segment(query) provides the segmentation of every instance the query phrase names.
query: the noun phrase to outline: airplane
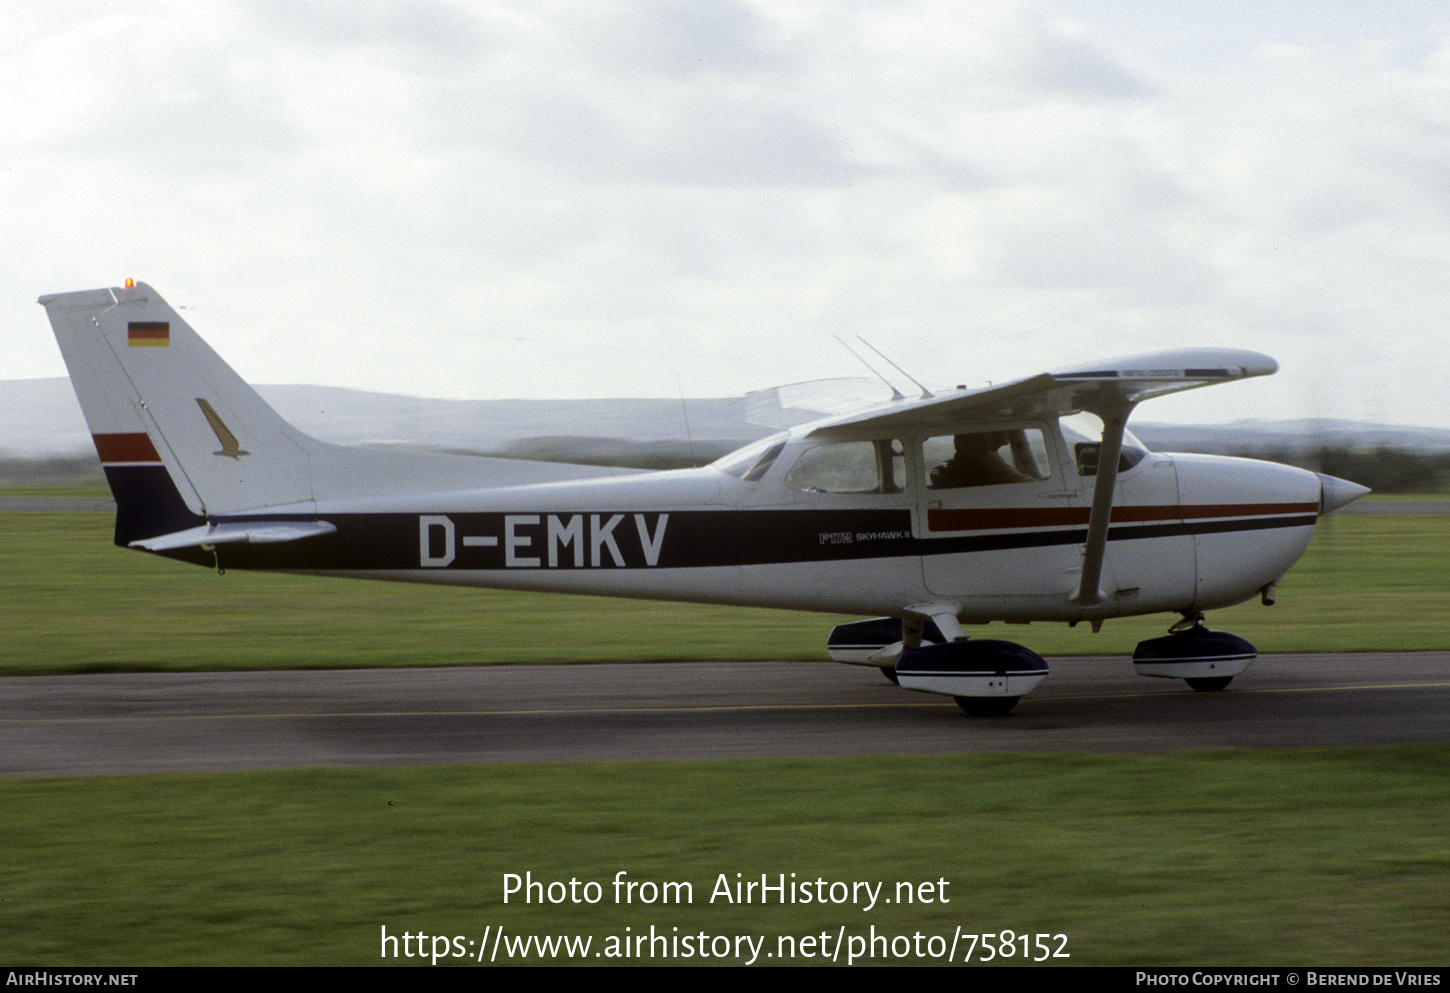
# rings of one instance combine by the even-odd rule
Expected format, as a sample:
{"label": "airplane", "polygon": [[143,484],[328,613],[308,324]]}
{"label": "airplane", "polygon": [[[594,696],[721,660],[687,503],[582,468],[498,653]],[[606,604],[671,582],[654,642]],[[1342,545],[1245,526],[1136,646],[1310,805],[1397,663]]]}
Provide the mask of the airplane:
{"label": "airplane", "polygon": [[1266,461],[1148,451],[1125,427],[1137,404],[1174,392],[1272,374],[1275,360],[1245,349],[1188,349],[1085,364],[988,387],[904,396],[809,420],[696,469],[647,471],[336,445],[309,437],[278,416],[152,288],[127,279],[125,286],[42,296],[117,506],[115,544],[207,567],[793,609],[872,617],[835,627],[826,645],[833,660],[878,667],[900,687],[951,696],[972,716],[1005,715],[1049,674],[1046,661],[1022,644],[967,636],[965,627],[996,621],[1087,623],[1095,630],[1111,618],[1158,613],[1180,615],[1166,636],[1140,642],[1132,659],[1139,674],[1185,679],[1195,691],[1222,691],[1258,654],[1248,640],[1204,627],[1204,613],[1253,598],[1272,604],[1276,585],[1304,552],[1318,519],[1369,491],[1350,481]]}

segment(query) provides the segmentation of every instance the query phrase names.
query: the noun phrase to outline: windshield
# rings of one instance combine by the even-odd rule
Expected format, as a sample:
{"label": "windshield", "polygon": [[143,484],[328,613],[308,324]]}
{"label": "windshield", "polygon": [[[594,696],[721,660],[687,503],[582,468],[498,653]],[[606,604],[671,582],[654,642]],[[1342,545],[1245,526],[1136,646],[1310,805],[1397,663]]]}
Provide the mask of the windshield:
{"label": "windshield", "polygon": [[788,432],[783,432],[750,444],[711,463],[711,467],[728,475],[749,482],[754,482],[762,478],[783,449],[790,436]]}
{"label": "windshield", "polygon": [[[1086,412],[1061,417],[1060,422],[1066,443],[1078,466],[1079,475],[1092,475],[1096,472],[1097,452],[1101,446],[1103,423],[1096,415]],[[1119,462],[1118,472],[1123,472],[1138,464],[1149,453],[1144,445],[1130,432],[1125,430]]]}

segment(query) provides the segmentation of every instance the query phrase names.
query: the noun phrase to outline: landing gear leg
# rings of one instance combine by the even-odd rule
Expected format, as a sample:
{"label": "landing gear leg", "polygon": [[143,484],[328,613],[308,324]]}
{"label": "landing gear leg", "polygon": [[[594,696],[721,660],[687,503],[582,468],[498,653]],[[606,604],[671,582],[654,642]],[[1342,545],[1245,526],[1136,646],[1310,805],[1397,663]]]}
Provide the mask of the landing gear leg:
{"label": "landing gear leg", "polygon": [[[919,648],[922,644],[924,635],[924,621],[918,617],[909,617],[901,620],[902,630],[902,638],[900,646],[902,652]],[[880,666],[881,675],[894,685],[900,685],[895,665]]]}
{"label": "landing gear leg", "polygon": [[1171,625],[1168,630],[1170,634],[1196,633],[1208,630],[1204,627],[1204,613],[1198,612],[1180,611],[1181,615],[1180,620]]}

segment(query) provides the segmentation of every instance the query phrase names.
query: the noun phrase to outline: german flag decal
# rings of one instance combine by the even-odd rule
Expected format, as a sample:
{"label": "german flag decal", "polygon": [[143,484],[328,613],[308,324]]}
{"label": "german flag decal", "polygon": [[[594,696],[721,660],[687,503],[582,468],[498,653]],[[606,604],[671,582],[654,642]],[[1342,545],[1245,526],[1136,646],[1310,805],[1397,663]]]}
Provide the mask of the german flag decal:
{"label": "german flag decal", "polygon": [[133,321],[128,324],[128,347],[169,347],[169,322],[139,322]]}

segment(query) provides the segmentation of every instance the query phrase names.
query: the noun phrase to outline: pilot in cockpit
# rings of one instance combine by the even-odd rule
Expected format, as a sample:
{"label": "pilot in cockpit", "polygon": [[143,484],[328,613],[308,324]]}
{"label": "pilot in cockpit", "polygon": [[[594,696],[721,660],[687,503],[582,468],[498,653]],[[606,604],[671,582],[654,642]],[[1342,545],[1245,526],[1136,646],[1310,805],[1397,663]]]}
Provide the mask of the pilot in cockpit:
{"label": "pilot in cockpit", "polygon": [[931,489],[939,489],[1024,482],[1031,481],[1031,477],[1016,469],[999,454],[999,449],[1011,442],[1009,431],[996,431],[955,435],[955,453],[949,461],[931,470]]}

